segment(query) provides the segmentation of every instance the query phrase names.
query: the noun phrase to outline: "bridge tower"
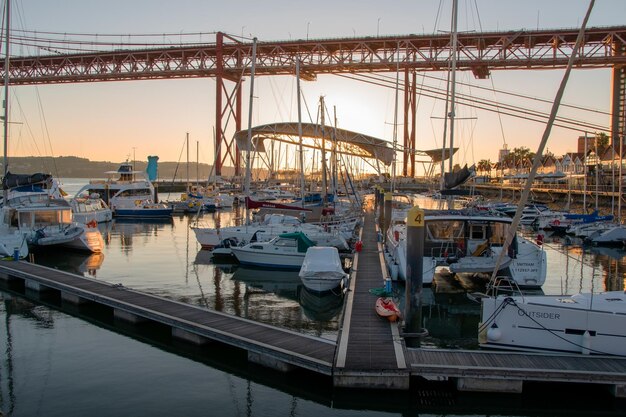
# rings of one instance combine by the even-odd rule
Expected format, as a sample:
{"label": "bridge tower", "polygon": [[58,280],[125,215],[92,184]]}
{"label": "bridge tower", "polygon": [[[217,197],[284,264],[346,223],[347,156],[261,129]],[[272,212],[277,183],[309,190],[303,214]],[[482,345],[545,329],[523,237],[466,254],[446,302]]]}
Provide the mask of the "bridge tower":
{"label": "bridge tower", "polygon": [[[612,144],[619,145],[619,137],[623,142],[626,134],[626,65],[622,64],[614,64],[612,72],[612,97],[611,136]],[[626,49],[623,43],[613,42],[614,56],[626,56]]]}

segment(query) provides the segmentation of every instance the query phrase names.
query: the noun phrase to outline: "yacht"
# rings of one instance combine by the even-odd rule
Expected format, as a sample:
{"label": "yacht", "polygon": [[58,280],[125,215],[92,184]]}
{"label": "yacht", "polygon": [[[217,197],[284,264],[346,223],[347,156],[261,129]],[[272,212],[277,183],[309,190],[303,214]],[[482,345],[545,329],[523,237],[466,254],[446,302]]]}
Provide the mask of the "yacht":
{"label": "yacht", "polygon": [[626,356],[626,345],[623,341],[626,337],[626,294],[621,290],[601,293],[584,293],[552,296],[544,295],[529,295],[512,296],[507,294],[483,298],[481,302],[481,321],[479,325],[479,342],[481,347],[497,349],[602,355],[613,355]]}
{"label": "yacht", "polygon": [[72,209],[69,203],[63,199],[54,199],[43,193],[19,196],[8,200],[8,204],[3,207],[3,227],[10,231],[20,233],[29,245],[36,247],[58,245],[91,252],[102,252],[104,245],[104,241],[100,232],[95,225],[87,225],[73,221]]}
{"label": "yacht", "polygon": [[[510,277],[522,288],[540,288],[544,283],[546,278],[547,260],[545,252],[542,247],[516,234],[506,253],[500,256],[506,236],[513,220],[506,216],[479,210],[466,209],[462,210],[425,210],[425,234],[423,272],[423,284],[428,285],[432,283],[436,268],[443,267],[447,268],[453,273],[483,273],[487,280],[498,266],[498,275]],[[393,276],[396,272],[399,279],[406,280],[406,258],[412,254],[406,254],[406,222],[397,220],[388,229],[385,245],[387,253],[386,259]],[[500,266],[496,265],[499,258]]]}
{"label": "yacht", "polygon": [[156,195],[155,188],[144,172],[133,170],[132,162],[126,161],[120,165],[117,171],[109,171],[105,173],[110,177],[105,180],[92,180],[77,192],[77,195],[87,195],[98,194],[111,209],[114,216],[147,217],[156,217],[171,216],[172,209],[155,201]]}

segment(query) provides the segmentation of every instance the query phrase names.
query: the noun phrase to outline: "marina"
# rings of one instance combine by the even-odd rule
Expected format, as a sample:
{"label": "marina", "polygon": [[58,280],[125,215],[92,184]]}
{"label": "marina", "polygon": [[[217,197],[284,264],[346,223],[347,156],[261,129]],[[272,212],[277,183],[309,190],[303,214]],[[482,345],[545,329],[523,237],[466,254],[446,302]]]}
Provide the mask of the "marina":
{"label": "marina", "polygon": [[337,341],[304,334],[134,290],[121,284],[113,284],[23,262],[7,261],[0,263],[0,270],[6,286],[11,290],[19,280],[26,296],[49,300],[52,291],[64,310],[67,305],[76,305],[70,311],[90,301],[109,308],[115,321],[140,326],[142,322],[149,321],[171,327],[171,336],[196,345],[217,341],[247,352],[247,360],[284,373],[297,368],[332,377],[328,383],[337,387],[393,389],[406,390],[417,380],[453,380],[457,389],[464,391],[495,392],[522,392],[527,381],[601,384],[611,388],[615,397],[624,397],[626,384],[626,359],[618,357],[477,351],[459,349],[407,348],[403,341],[398,324],[383,320],[375,314],[370,289],[381,285],[386,274],[374,225],[374,216],[371,211],[366,216],[362,235],[363,249],[355,254],[354,267]]}
{"label": "marina", "polygon": [[[626,392],[626,217],[623,213],[626,158],[626,27],[620,19],[626,6],[619,1],[510,5],[449,2],[410,4],[402,0],[392,8],[332,4],[300,5],[207,4],[193,0],[186,6],[136,4],[69,11],[67,6],[4,0],[0,68],[4,99],[0,263],[0,417],[72,415],[376,416],[398,415],[623,416]],[[190,159],[190,139],[195,140],[195,163]],[[376,20],[375,37],[366,21]]]}

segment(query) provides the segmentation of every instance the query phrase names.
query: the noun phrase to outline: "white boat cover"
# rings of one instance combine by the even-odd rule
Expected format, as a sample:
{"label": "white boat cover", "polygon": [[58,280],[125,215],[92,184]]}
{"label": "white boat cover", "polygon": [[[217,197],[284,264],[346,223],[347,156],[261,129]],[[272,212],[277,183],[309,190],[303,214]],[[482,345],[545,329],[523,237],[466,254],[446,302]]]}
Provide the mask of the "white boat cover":
{"label": "white boat cover", "polygon": [[301,278],[308,277],[331,276],[341,278],[345,275],[338,252],[337,248],[333,247],[314,246],[309,248],[308,247],[299,275]]}

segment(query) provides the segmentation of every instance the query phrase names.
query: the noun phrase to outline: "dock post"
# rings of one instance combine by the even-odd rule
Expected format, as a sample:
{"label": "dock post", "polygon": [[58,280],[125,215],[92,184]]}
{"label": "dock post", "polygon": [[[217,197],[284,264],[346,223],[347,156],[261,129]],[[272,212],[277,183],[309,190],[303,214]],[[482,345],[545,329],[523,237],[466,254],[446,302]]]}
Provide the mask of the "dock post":
{"label": "dock post", "polygon": [[392,192],[388,192],[384,194],[384,212],[382,226],[382,242],[386,242],[387,231],[391,223],[392,205]]}
{"label": "dock post", "polygon": [[427,332],[421,327],[422,319],[421,297],[423,282],[424,225],[424,211],[416,206],[409,210],[407,214],[406,269],[405,298],[405,332],[404,336],[407,347],[419,347],[420,343],[420,337]]}
{"label": "dock post", "polygon": [[380,186],[376,189],[378,190],[377,194],[378,198],[377,202],[378,216],[377,222],[379,227],[382,227],[384,215],[383,192],[383,190]]}

